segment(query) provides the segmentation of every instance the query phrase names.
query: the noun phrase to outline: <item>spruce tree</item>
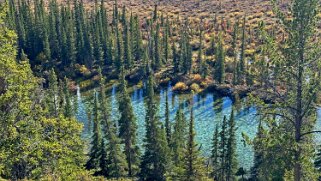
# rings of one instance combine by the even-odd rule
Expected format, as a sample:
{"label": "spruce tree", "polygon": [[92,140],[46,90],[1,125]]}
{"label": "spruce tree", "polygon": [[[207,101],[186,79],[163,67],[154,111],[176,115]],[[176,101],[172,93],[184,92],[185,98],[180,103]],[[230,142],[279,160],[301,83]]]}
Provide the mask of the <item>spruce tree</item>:
{"label": "spruce tree", "polygon": [[100,123],[99,106],[97,93],[95,91],[94,96],[93,116],[93,125],[94,123],[93,129],[93,133],[92,137],[91,146],[89,154],[89,159],[86,164],[86,168],[89,169],[94,169],[96,172],[99,171],[100,167],[101,151],[101,147],[102,139]]}
{"label": "spruce tree", "polygon": [[[101,118],[101,122],[103,126],[104,134],[107,144],[106,148],[102,148],[102,145],[100,150],[102,151],[106,151],[106,153],[102,152],[100,152],[100,161],[104,161],[105,162],[100,162],[101,168],[100,166],[101,172],[102,172],[109,177],[118,178],[122,176],[126,175],[127,166],[124,153],[122,151],[122,147],[120,138],[117,137],[117,128],[115,124],[111,121],[108,108],[107,106],[107,102],[105,94],[104,84],[104,79],[101,72],[101,69],[99,69],[100,83],[100,106]],[[106,157],[107,158],[102,158],[102,157]],[[107,165],[106,167],[106,163],[107,161]]]}
{"label": "spruce tree", "polygon": [[63,93],[64,99],[64,116],[67,118],[73,118],[74,116],[74,110],[73,110],[71,97],[69,89],[69,82],[67,78],[65,76],[64,81]]}
{"label": "spruce tree", "polygon": [[199,43],[198,58],[197,58],[199,70],[198,71],[199,74],[203,75],[203,70],[202,65],[203,61],[202,57],[203,59],[203,50],[202,52],[203,46],[202,42],[203,38],[202,40],[203,35],[202,37],[203,33],[201,28],[200,27],[199,34]]}
{"label": "spruce tree", "polygon": [[160,41],[159,43],[160,39],[160,26],[158,22],[156,25],[156,29],[154,41],[155,41],[154,44],[155,48],[154,53],[154,64],[153,69],[155,70],[159,70],[162,64],[161,52]]}
{"label": "spruce tree", "polygon": [[235,134],[236,130],[234,116],[234,108],[232,108],[232,110],[230,118],[228,122],[228,137],[226,149],[227,149],[226,158],[226,180],[235,180],[234,176],[237,170],[237,166],[236,149],[236,141]]}
{"label": "spruce tree", "polygon": [[166,21],[165,32],[163,44],[165,45],[163,45],[164,51],[164,57],[165,63],[168,63],[170,54],[170,47],[169,42],[170,36],[169,38],[170,34],[169,36],[170,32],[170,28],[168,16],[167,15]]}
{"label": "spruce tree", "polygon": [[165,97],[166,95],[165,106],[165,127],[166,135],[167,143],[170,144],[171,142],[171,131],[172,133],[171,128],[170,117],[170,113],[168,99],[168,93],[166,90],[166,94]]}
{"label": "spruce tree", "polygon": [[242,38],[241,43],[240,58],[238,70],[239,71],[237,76],[238,76],[239,79],[243,81],[245,77],[244,78],[245,72],[245,56],[246,40],[246,18],[244,15],[242,26]]}
{"label": "spruce tree", "polygon": [[257,128],[257,132],[255,137],[253,141],[254,145],[253,147],[254,149],[254,157],[253,166],[252,166],[250,171],[251,175],[251,179],[255,180],[253,181],[257,181],[260,179],[260,175],[262,170],[261,169],[263,168],[261,168],[263,161],[263,153],[261,149],[262,147],[262,140],[264,132],[263,132],[264,130],[262,126],[262,121],[260,121]]}
{"label": "spruce tree", "polygon": [[157,20],[158,16],[157,15],[157,10],[158,12],[157,7],[158,7],[156,3],[154,6],[153,20],[155,22]]}
{"label": "spruce tree", "polygon": [[212,174],[212,175],[215,181],[216,180],[218,179],[218,174],[220,166],[219,163],[219,133],[218,126],[215,126],[215,130],[213,138],[212,152],[211,156],[213,169]]}
{"label": "spruce tree", "polygon": [[239,27],[238,20],[234,25],[233,33],[232,38],[233,36],[232,45],[232,49],[234,58],[233,67],[233,84],[236,85],[238,81],[237,73],[238,65],[238,56],[237,47],[238,33],[238,29]]}
{"label": "spruce tree", "polygon": [[123,65],[123,57],[124,53],[123,46],[123,42],[121,34],[119,31],[118,23],[116,22],[115,30],[116,34],[116,48],[115,52],[116,50],[115,57],[115,65],[118,72],[122,71],[120,70],[122,65]]}
{"label": "spruce tree", "polygon": [[125,78],[125,71],[123,67],[122,69],[121,77],[120,81],[121,83],[120,88],[120,92],[121,94],[119,98],[119,110],[121,115],[119,121],[119,136],[122,140],[125,146],[124,149],[124,153],[125,153],[128,166],[128,176],[133,176],[138,172],[139,162],[139,158],[140,154],[138,145],[137,144],[137,124],[136,119],[132,106],[131,99],[128,93],[127,88],[127,84]]}
{"label": "spruce tree", "polygon": [[141,167],[140,178],[143,180],[157,180],[162,181],[166,180],[166,176],[169,159],[169,150],[164,130],[159,120],[157,113],[157,108],[156,103],[154,99],[155,94],[154,93],[154,79],[153,75],[150,71],[148,81],[147,107],[146,122],[146,136],[144,145],[145,149],[145,152],[142,158]]}
{"label": "spruce tree", "polygon": [[217,49],[216,54],[215,71],[214,78],[219,84],[224,83],[225,77],[225,54],[223,41],[222,36],[222,34],[219,35],[219,40]]}
{"label": "spruce tree", "polygon": [[174,65],[173,69],[174,73],[179,73],[180,71],[180,64],[179,53],[178,55],[179,51],[178,53],[177,48],[174,41],[172,44],[173,60],[173,67]]}
{"label": "spruce tree", "polygon": [[131,40],[130,34],[126,19],[125,19],[123,23],[124,31],[124,42],[123,40],[124,46],[123,45],[124,49],[124,57],[123,55],[124,61],[124,65],[126,69],[131,69],[132,67],[132,52],[131,47],[130,45],[132,41]]}
{"label": "spruce tree", "polygon": [[219,133],[220,138],[219,149],[219,160],[220,166],[218,180],[225,180],[226,176],[226,167],[227,159],[226,161],[227,147],[227,141],[228,137],[227,132],[227,120],[226,116],[224,116],[221,128],[221,131]]}
{"label": "spruce tree", "polygon": [[58,116],[59,111],[58,88],[58,82],[57,77],[54,70],[52,68],[49,72],[48,83],[49,85],[48,90],[48,94],[47,98],[49,99],[48,102],[48,110],[52,117],[57,116]]}
{"label": "spruce tree", "polygon": [[109,175],[108,160],[107,155],[108,157],[107,153],[106,144],[104,139],[101,139],[101,155],[99,163],[99,166],[101,170],[100,169],[99,175],[101,175],[105,177],[108,177]]}
{"label": "spruce tree", "polygon": [[106,138],[108,142],[107,147],[106,149],[108,154],[107,158],[108,162],[108,173],[109,177],[115,178],[119,178],[126,175],[127,166],[125,154],[122,151],[122,147],[120,138],[117,137],[117,129],[116,125],[111,122],[109,123],[111,123],[108,127],[107,129]]}
{"label": "spruce tree", "polygon": [[200,155],[200,151],[196,142],[195,141],[195,134],[196,136],[194,129],[194,122],[193,107],[191,107],[191,114],[189,126],[189,130],[188,137],[186,145],[186,149],[184,155],[184,167],[183,165],[184,170],[183,179],[187,181],[190,181],[201,180],[205,177],[204,171],[205,171],[203,158]]}
{"label": "spruce tree", "polygon": [[136,15],[134,19],[135,23],[135,34],[134,38],[136,39],[132,40],[133,41],[135,42],[134,48],[135,46],[133,53],[136,61],[140,59],[144,56],[142,37],[140,25],[139,19],[137,15]]}
{"label": "spruce tree", "polygon": [[170,145],[173,153],[173,160],[175,177],[181,178],[183,174],[184,170],[183,166],[184,162],[184,152],[187,135],[187,126],[186,119],[184,115],[183,109],[181,105],[179,105],[179,107],[176,113],[175,122],[173,131],[172,136],[172,141]]}

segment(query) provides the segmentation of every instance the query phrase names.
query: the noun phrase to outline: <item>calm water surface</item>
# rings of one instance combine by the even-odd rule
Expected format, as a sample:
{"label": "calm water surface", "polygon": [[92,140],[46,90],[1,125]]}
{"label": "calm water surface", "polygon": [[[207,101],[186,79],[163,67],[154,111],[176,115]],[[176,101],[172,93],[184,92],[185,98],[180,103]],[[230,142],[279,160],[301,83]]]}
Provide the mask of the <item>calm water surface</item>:
{"label": "calm water surface", "polygon": [[[204,156],[210,156],[212,142],[214,131],[216,125],[220,126],[224,116],[229,117],[232,109],[233,103],[231,99],[227,97],[222,97],[212,93],[207,93],[205,94],[197,94],[193,96],[194,118],[195,122],[196,140],[199,145]],[[239,167],[243,167],[249,170],[253,162],[253,150],[251,146],[245,145],[241,133],[246,133],[250,138],[254,138],[257,130],[258,120],[255,107],[248,107],[243,99],[242,102],[235,113],[235,119],[237,130],[236,134],[237,140],[237,154],[239,165]],[[170,86],[159,91],[157,99],[159,103],[159,115],[162,121],[164,121],[166,96],[166,92],[167,90],[170,112],[170,119],[173,124],[179,104],[183,104],[185,116],[189,121],[190,117],[188,100],[191,100],[191,95],[178,95],[173,93]],[[88,113],[92,106],[92,92],[81,93],[78,89],[77,94],[77,110],[76,115],[78,120],[84,124],[84,132],[83,136],[89,143],[91,133],[90,126],[92,122],[88,118]],[[138,125],[138,143],[142,149],[142,143],[145,133],[145,118],[146,110],[144,102],[145,91],[142,89],[135,88],[131,95],[134,112]],[[117,87],[115,85],[108,93],[108,100],[113,121],[117,122],[119,118],[117,95]],[[318,120],[316,128],[321,128],[320,119]],[[315,140],[320,144],[321,139],[319,135]],[[321,114],[321,110],[318,110],[318,117],[320,118]]]}

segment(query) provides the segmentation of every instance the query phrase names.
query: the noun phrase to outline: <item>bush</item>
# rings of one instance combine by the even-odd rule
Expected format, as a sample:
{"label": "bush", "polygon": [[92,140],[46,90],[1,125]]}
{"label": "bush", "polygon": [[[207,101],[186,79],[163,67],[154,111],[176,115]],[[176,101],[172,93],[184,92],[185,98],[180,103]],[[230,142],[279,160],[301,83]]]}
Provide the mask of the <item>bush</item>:
{"label": "bush", "polygon": [[75,67],[77,71],[77,73],[78,73],[85,77],[90,77],[91,73],[91,71],[84,65],[82,65],[76,64]]}
{"label": "bush", "polygon": [[196,74],[194,75],[192,81],[193,79],[193,82],[197,83],[201,83],[202,79],[202,78],[200,74]]}
{"label": "bush", "polygon": [[187,91],[188,89],[188,87],[185,83],[181,82],[177,82],[173,88],[172,87],[173,91],[180,91],[178,92],[183,91]]}
{"label": "bush", "polygon": [[190,87],[191,90],[197,93],[201,91],[200,87],[197,83],[193,83]]}

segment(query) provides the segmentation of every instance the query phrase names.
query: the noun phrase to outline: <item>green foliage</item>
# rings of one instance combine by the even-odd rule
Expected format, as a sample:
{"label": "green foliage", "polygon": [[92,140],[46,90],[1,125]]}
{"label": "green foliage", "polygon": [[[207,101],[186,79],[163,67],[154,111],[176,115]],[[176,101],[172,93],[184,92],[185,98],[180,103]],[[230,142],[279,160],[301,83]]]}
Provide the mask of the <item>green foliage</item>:
{"label": "green foliage", "polygon": [[200,155],[200,151],[196,142],[195,141],[195,134],[196,136],[194,129],[194,121],[193,108],[191,108],[191,116],[189,125],[189,129],[188,138],[185,151],[184,152],[184,166],[183,164],[184,171],[182,176],[184,180],[188,181],[203,180],[205,175],[205,171],[204,162],[203,158]]}
{"label": "green foliage", "polygon": [[218,44],[216,52],[216,60],[215,65],[214,78],[219,84],[224,83],[225,77],[225,54],[224,45],[222,37],[222,34],[220,34],[219,37]]}
{"label": "green foliage", "polygon": [[184,151],[186,143],[187,133],[187,124],[186,119],[184,115],[183,110],[181,106],[179,106],[178,110],[177,110],[175,119],[175,123],[173,128],[172,141],[170,144],[173,155],[174,172],[174,176],[171,177],[176,178],[181,178],[183,174],[184,170],[183,168],[184,160]]}
{"label": "green foliage", "polygon": [[[0,5],[0,68],[1,91],[0,96],[0,129],[1,133],[0,140],[0,170],[2,177],[13,180],[22,179],[39,179],[51,175],[55,175],[57,180],[74,180],[88,174],[83,170],[82,166],[84,162],[83,147],[83,143],[80,137],[82,130],[82,126],[73,119],[65,117],[57,112],[53,107],[53,102],[48,102],[45,100],[53,100],[53,95],[57,93],[58,89],[57,81],[53,71],[50,76],[51,84],[50,89],[46,91],[41,90],[39,80],[33,76],[32,72],[25,58],[22,59],[19,63],[15,60],[17,51],[14,45],[16,41],[16,36],[14,32],[7,29],[4,23],[7,8],[5,3]],[[50,98],[40,99],[48,95]],[[54,109],[42,109],[51,107]]]}
{"label": "green foliage", "polygon": [[259,143],[256,148],[257,156],[262,157],[262,162],[258,159],[259,166],[256,168],[259,172],[258,178],[271,178],[275,177],[280,178],[292,179],[296,181],[305,180],[316,180],[317,174],[312,162],[314,147],[312,134],[314,131],[316,116],[316,111],[314,104],[316,94],[320,89],[320,54],[315,52],[320,52],[320,48],[317,42],[319,38],[315,36],[316,24],[316,13],[320,5],[318,0],[305,1],[299,0],[292,0],[289,9],[291,19],[280,10],[276,2],[274,2],[274,11],[280,21],[280,25],[285,31],[287,38],[285,42],[278,43],[277,37],[272,37],[262,29],[261,34],[264,43],[263,46],[264,54],[269,60],[268,72],[274,77],[266,77],[263,81],[262,89],[266,94],[274,98],[274,104],[266,104],[258,99],[254,99],[256,104],[259,108],[263,123],[264,129],[262,138],[258,137]]}
{"label": "green foliage", "polygon": [[132,106],[131,99],[127,90],[127,85],[125,78],[125,73],[124,69],[122,69],[122,73],[120,82],[121,82],[120,88],[121,94],[119,98],[119,109],[121,116],[119,120],[119,136],[124,144],[125,145],[124,149],[124,153],[125,153],[128,166],[128,176],[132,176],[137,174],[138,172],[139,162],[139,158],[140,154],[138,145],[137,144],[137,124],[136,120]]}
{"label": "green foliage", "polygon": [[154,80],[153,73],[149,72],[148,89],[148,98],[147,102],[146,127],[146,136],[144,145],[145,149],[144,154],[142,158],[141,166],[140,178],[144,180],[160,180],[158,181],[166,180],[166,175],[168,171],[169,157],[169,150],[164,130],[162,124],[159,120],[157,113],[157,109],[156,104],[154,98]]}
{"label": "green foliage", "polygon": [[99,109],[98,97],[96,91],[94,94],[94,99],[93,108],[92,113],[93,111],[93,134],[92,138],[91,147],[89,155],[89,159],[86,164],[86,168],[89,169],[93,169],[97,171],[95,172],[99,171],[100,167],[101,150],[102,136],[101,131]]}

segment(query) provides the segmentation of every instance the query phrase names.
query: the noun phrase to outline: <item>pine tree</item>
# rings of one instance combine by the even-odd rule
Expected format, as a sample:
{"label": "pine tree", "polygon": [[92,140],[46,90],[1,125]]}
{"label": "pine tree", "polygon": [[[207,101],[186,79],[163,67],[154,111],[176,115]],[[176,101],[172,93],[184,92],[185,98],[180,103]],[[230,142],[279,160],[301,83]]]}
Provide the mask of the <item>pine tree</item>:
{"label": "pine tree", "polygon": [[184,156],[184,172],[183,179],[187,181],[189,181],[202,180],[204,176],[204,166],[203,159],[200,155],[200,151],[196,142],[195,141],[194,121],[193,108],[192,106],[191,108],[191,116],[189,126],[189,134],[188,136],[186,148]]}
{"label": "pine tree", "polygon": [[226,167],[227,159],[226,161],[227,145],[226,147],[227,143],[227,120],[226,116],[224,116],[221,128],[221,131],[219,133],[220,138],[219,149],[219,154],[220,168],[219,179],[217,180],[225,180],[226,176]]}
{"label": "pine tree", "polygon": [[66,28],[66,32],[68,36],[67,35],[66,44],[67,50],[68,66],[73,66],[76,62],[76,48],[75,44],[76,40],[75,41],[74,22],[74,17],[72,13],[70,1],[68,1],[67,7],[67,11],[66,16],[67,14]]}
{"label": "pine tree", "polygon": [[202,42],[203,38],[202,40],[203,35],[202,37],[203,33],[201,28],[200,27],[199,34],[199,44],[198,59],[197,57],[199,68],[198,73],[202,75],[203,75],[203,69],[202,67],[203,61],[202,57],[203,59],[203,50],[202,52],[203,46]]}
{"label": "pine tree", "polygon": [[261,167],[263,159],[263,154],[261,150],[262,139],[264,135],[263,130],[262,124],[261,120],[258,125],[257,132],[255,137],[253,141],[254,143],[254,162],[252,167],[251,168],[251,179],[255,180],[253,181],[258,181],[260,177]]}
{"label": "pine tree", "polygon": [[153,69],[155,70],[159,70],[162,64],[161,52],[160,41],[159,43],[160,39],[160,26],[158,22],[156,25],[156,29],[154,41],[155,41],[154,44],[155,48],[154,53],[154,64]]}
{"label": "pine tree", "polygon": [[116,33],[116,49],[115,58],[115,62],[116,70],[117,68],[118,72],[122,71],[120,70],[122,65],[123,65],[123,57],[124,53],[123,46],[123,42],[122,37],[120,32],[119,34],[119,29],[117,21],[116,23],[115,29]]}
{"label": "pine tree", "polygon": [[139,150],[137,143],[137,124],[133,109],[131,103],[131,99],[127,91],[127,87],[125,77],[125,71],[123,67],[122,70],[121,78],[120,83],[121,81],[120,90],[121,94],[119,102],[119,109],[121,116],[119,120],[119,137],[123,140],[121,141],[125,144],[124,153],[125,153],[128,166],[128,176],[131,176],[130,177],[134,175],[138,172],[139,160],[140,153]]}
{"label": "pine tree", "polygon": [[99,163],[99,166],[101,170],[100,169],[99,175],[101,175],[105,177],[108,177],[109,175],[108,161],[108,157],[107,153],[106,144],[104,139],[101,139],[101,155]]}
{"label": "pine tree", "polygon": [[227,148],[226,159],[226,180],[235,180],[234,175],[235,174],[237,170],[237,166],[236,149],[236,141],[235,134],[236,130],[234,116],[234,108],[232,108],[232,110],[230,118],[228,122],[228,136],[227,145],[226,150]]}
{"label": "pine tree", "polygon": [[48,110],[52,117],[54,116],[58,116],[59,111],[59,107],[58,102],[59,102],[58,97],[58,82],[57,77],[54,70],[52,68],[49,73],[48,82],[49,85],[48,90],[48,94],[47,98],[49,99],[48,102]]}
{"label": "pine tree", "polygon": [[232,38],[233,36],[232,47],[234,59],[233,66],[233,84],[236,85],[238,81],[237,73],[238,65],[238,56],[237,47],[238,33],[238,29],[239,27],[238,20],[234,25],[233,33]]}
{"label": "pine tree", "polygon": [[170,48],[169,41],[170,37],[169,36],[170,32],[170,28],[168,16],[167,15],[166,22],[165,30],[164,43],[163,47],[164,49],[164,57],[165,63],[168,63],[170,54]]}
{"label": "pine tree", "polygon": [[158,11],[157,8],[157,4],[155,4],[154,7],[153,19],[154,23],[156,21],[158,17],[157,12]]}
{"label": "pine tree", "polygon": [[183,168],[184,160],[184,152],[187,135],[187,125],[185,117],[183,111],[182,106],[179,106],[179,107],[176,114],[174,128],[172,136],[172,141],[170,145],[173,153],[173,160],[175,168],[174,174],[175,172],[175,177],[181,178],[183,174],[184,170]]}
{"label": "pine tree", "polygon": [[220,168],[219,161],[219,136],[218,125],[217,127],[216,125],[214,134],[213,139],[212,152],[211,159],[212,157],[212,162],[213,170],[212,175],[215,181],[216,180],[218,179],[219,166]]}
{"label": "pine tree", "polygon": [[74,113],[72,105],[70,93],[68,85],[69,85],[69,82],[67,78],[65,76],[64,81],[63,91],[64,95],[63,93],[64,99],[64,116],[67,118],[72,118],[74,117]]}
{"label": "pine tree", "polygon": [[219,35],[219,40],[217,49],[216,54],[215,71],[215,76],[214,74],[215,81],[216,79],[219,84],[224,83],[225,77],[225,55],[224,46],[222,38],[222,34]]}
{"label": "pine tree", "polygon": [[101,66],[103,65],[103,50],[102,48],[100,32],[99,27],[101,23],[101,19],[99,13],[95,14],[93,12],[95,20],[93,22],[91,26],[92,26],[92,33],[94,38],[93,39],[93,46],[94,46],[93,50],[93,54],[95,58],[95,64]]}
{"label": "pine tree", "polygon": [[173,63],[174,67],[173,69],[174,73],[179,73],[180,71],[180,60],[176,45],[175,46],[175,42],[174,41],[172,45],[173,59]]}
{"label": "pine tree", "polygon": [[139,19],[137,15],[136,15],[134,19],[135,23],[135,33],[134,33],[135,35],[132,41],[136,42],[135,43],[134,48],[135,46],[133,53],[136,61],[140,59],[144,56],[142,37],[141,32]]}
{"label": "pine tree", "polygon": [[91,147],[89,155],[89,159],[86,164],[86,168],[89,169],[94,169],[95,171],[99,171],[100,167],[101,152],[102,134],[101,136],[100,118],[99,112],[98,97],[96,91],[94,94],[94,98],[93,117],[93,122],[94,126],[93,127],[93,134],[92,138]]}
{"label": "pine tree", "polygon": [[[118,178],[125,175],[127,168],[127,166],[124,153],[122,151],[122,147],[120,138],[117,137],[117,128],[115,124],[111,121],[109,114],[109,110],[108,110],[106,97],[105,95],[104,80],[100,67],[98,71],[101,79],[100,80],[100,102],[101,122],[103,126],[105,135],[104,133],[107,143],[107,147],[103,149],[101,145],[101,151],[106,151],[106,153],[102,152],[100,152],[100,161],[104,162],[100,162],[101,168],[100,166],[101,171],[104,175],[108,175],[108,177],[113,177]],[[102,157],[106,157],[107,158],[102,158]],[[106,164],[107,161],[107,166]]]}
{"label": "pine tree", "polygon": [[166,90],[165,110],[165,127],[166,135],[167,143],[170,144],[171,142],[171,131],[172,133],[171,129],[170,116],[169,106],[168,99],[168,94]]}
{"label": "pine tree", "polygon": [[167,145],[165,133],[159,120],[157,113],[157,109],[154,98],[154,80],[153,73],[150,72],[149,75],[148,86],[148,90],[147,88],[148,93],[146,121],[146,135],[144,147],[145,147],[145,152],[142,158],[141,167],[140,178],[143,180],[157,180],[161,181],[166,180],[166,176],[169,159],[169,149]]}
{"label": "pine tree", "polygon": [[238,76],[239,79],[244,80],[245,76],[244,78],[245,68],[245,56],[246,40],[246,26],[245,21],[246,23],[246,18],[244,15],[242,26],[242,38],[241,43],[240,58],[238,71],[239,71],[237,76]]}
{"label": "pine tree", "polygon": [[117,129],[116,125],[111,123],[107,129],[107,135],[106,135],[108,142],[107,149],[108,157],[107,155],[108,165],[108,175],[111,177],[115,178],[119,178],[126,175],[127,166],[125,154],[122,151],[122,147],[120,138],[117,137]]}
{"label": "pine tree", "polygon": [[132,67],[132,52],[130,44],[131,41],[130,37],[131,39],[130,34],[126,19],[125,18],[123,24],[124,30],[124,42],[123,40],[124,46],[123,45],[124,49],[124,65],[126,69],[131,69]]}

